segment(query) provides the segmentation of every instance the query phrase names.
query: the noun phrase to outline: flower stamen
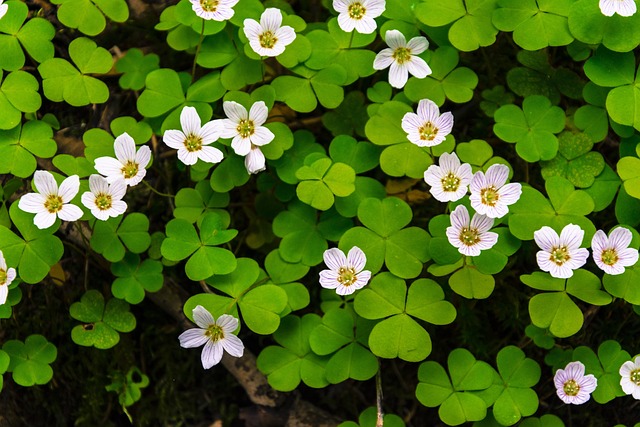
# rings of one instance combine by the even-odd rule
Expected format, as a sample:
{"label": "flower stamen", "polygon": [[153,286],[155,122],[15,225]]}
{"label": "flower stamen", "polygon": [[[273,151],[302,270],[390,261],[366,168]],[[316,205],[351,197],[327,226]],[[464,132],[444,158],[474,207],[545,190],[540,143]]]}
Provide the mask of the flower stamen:
{"label": "flower stamen", "polygon": [[274,33],[270,31],[265,31],[259,35],[259,42],[261,47],[267,49],[272,49],[276,44],[278,40]]}
{"label": "flower stamen", "polygon": [[205,329],[204,335],[208,337],[211,341],[216,342],[225,338],[224,329],[223,331],[222,327],[216,324],[212,324]]}
{"label": "flower stamen", "polygon": [[568,248],[565,246],[556,247],[554,246],[550,252],[549,260],[558,266],[561,266],[571,259]]}
{"label": "flower stamen", "polygon": [[255,127],[253,121],[248,119],[243,119],[239,121],[239,122],[236,129],[239,135],[243,138],[248,138],[252,135],[253,135],[255,131]]}
{"label": "flower stamen", "polygon": [[570,379],[564,383],[563,389],[566,395],[569,396],[577,396],[581,388],[574,379]]}
{"label": "flower stamen", "polygon": [[460,232],[459,238],[462,243],[467,246],[473,246],[481,241],[480,234],[476,228],[467,227],[463,227]]}
{"label": "flower stamen", "polygon": [[184,143],[184,145],[187,151],[190,152],[194,152],[199,151],[201,150],[203,145],[203,141],[201,137],[197,135],[191,134],[190,134],[185,138]]}
{"label": "flower stamen", "polygon": [[619,260],[619,257],[617,253],[616,249],[610,248],[609,249],[603,250],[601,256],[601,261],[605,264],[611,266],[615,265]]}
{"label": "flower stamen", "polygon": [[200,0],[200,4],[205,12],[215,12],[217,9],[219,5],[219,0]]}
{"label": "flower stamen", "polygon": [[108,210],[112,207],[112,197],[110,194],[104,193],[100,193],[96,195],[95,204],[97,208],[103,211]]}
{"label": "flower stamen", "polygon": [[138,165],[136,162],[129,160],[121,169],[121,171],[125,179],[130,179],[136,176],[138,172]]}
{"label": "flower stamen", "polygon": [[349,5],[348,10],[348,15],[351,19],[358,20],[362,19],[365,16],[366,12],[366,8],[364,8],[362,4],[358,2]]}
{"label": "flower stamen", "polygon": [[393,52],[392,56],[395,61],[400,65],[411,60],[411,49],[406,47],[397,47]]}
{"label": "flower stamen", "polygon": [[7,276],[7,271],[3,269],[0,269],[0,286],[4,285],[6,284],[8,275]]}
{"label": "flower stamen", "polygon": [[44,204],[45,209],[50,213],[56,213],[60,211],[63,207],[63,201],[61,197],[56,194],[52,194],[47,197],[47,198]]}
{"label": "flower stamen", "polygon": [[442,187],[444,191],[449,192],[455,192],[458,190],[461,181],[460,178],[450,171],[445,177],[441,179]]}
{"label": "flower stamen", "polygon": [[630,372],[630,377],[629,377],[631,381],[632,382],[638,386],[640,386],[640,370],[634,370]]}
{"label": "flower stamen", "polygon": [[484,188],[480,190],[480,199],[481,203],[488,206],[493,207],[498,203],[500,196],[497,190],[494,186]]}
{"label": "flower stamen", "polygon": [[420,140],[433,141],[438,134],[439,130],[431,121],[427,121],[423,126],[418,129],[419,137],[420,135]]}
{"label": "flower stamen", "polygon": [[346,287],[350,286],[357,281],[357,276],[354,268],[348,267],[341,267],[338,271],[338,279],[337,279],[339,283]]}

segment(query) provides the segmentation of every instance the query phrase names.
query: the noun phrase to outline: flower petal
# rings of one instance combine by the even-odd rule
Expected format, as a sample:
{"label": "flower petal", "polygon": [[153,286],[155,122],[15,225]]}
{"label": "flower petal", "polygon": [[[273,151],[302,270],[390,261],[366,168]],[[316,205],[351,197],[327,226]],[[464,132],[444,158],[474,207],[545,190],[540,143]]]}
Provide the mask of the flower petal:
{"label": "flower petal", "polygon": [[274,8],[266,8],[262,14],[260,19],[260,23],[263,30],[274,32],[281,27],[283,17],[280,9]]}
{"label": "flower petal", "polygon": [[400,31],[396,30],[388,30],[385,34],[385,41],[389,47],[393,50],[402,47],[406,47],[407,45],[406,39],[404,35]]}
{"label": "flower petal", "polygon": [[135,160],[136,156],[136,148],[135,141],[125,132],[116,138],[114,142],[114,146],[116,158],[122,163],[125,164],[129,161]]}
{"label": "flower petal", "polygon": [[410,60],[406,62],[406,67],[409,73],[417,78],[422,79],[433,73],[431,69],[426,62],[421,58],[416,56],[412,56]]}
{"label": "flower petal", "polygon": [[222,161],[224,156],[222,151],[214,147],[207,146],[203,146],[198,153],[198,157],[205,162],[210,163],[218,163]]}
{"label": "flower petal", "polygon": [[559,242],[560,240],[560,245],[566,245],[569,250],[579,248],[582,242],[584,236],[584,232],[578,225],[572,224],[567,224],[561,232]]}
{"label": "flower petal", "polygon": [[40,229],[44,229],[48,228],[54,224],[57,217],[56,213],[51,213],[45,210],[45,211],[37,213],[34,218],[34,224]]}
{"label": "flower petal", "polygon": [[344,253],[344,252],[337,248],[331,248],[324,251],[323,257],[324,261],[328,268],[332,270],[337,271],[341,268],[347,266],[347,258]]}
{"label": "flower petal", "polygon": [[408,79],[408,71],[407,67],[403,64],[399,64],[395,61],[393,61],[390,66],[389,75],[389,82],[391,86],[399,89],[403,88],[406,83]]}
{"label": "flower petal", "polygon": [[500,164],[493,164],[487,169],[486,174],[487,186],[493,186],[499,188],[503,186],[506,182],[508,178],[509,173],[509,169],[506,165]]}
{"label": "flower petal", "polygon": [[260,149],[254,146],[250,151],[245,158],[245,167],[249,174],[255,174],[260,172],[266,169],[266,160],[264,155]]}
{"label": "flower petal", "polygon": [[224,339],[220,340],[220,343],[224,349],[227,353],[234,357],[242,357],[244,352],[244,345],[240,339],[236,335],[230,334],[232,335],[227,335]]}
{"label": "flower petal", "polygon": [[239,122],[248,118],[248,113],[245,107],[238,103],[234,101],[225,101],[223,104],[223,108],[228,119],[234,123],[233,126],[236,127]]}
{"label": "flower petal", "polygon": [[423,36],[418,36],[410,39],[406,46],[411,50],[411,55],[418,55],[422,53],[429,47],[429,43],[427,39]]}
{"label": "flower petal", "polygon": [[377,54],[374,60],[373,67],[376,70],[382,70],[387,68],[394,62],[393,55],[393,50],[389,48],[385,48]]}
{"label": "flower petal", "polygon": [[185,331],[179,335],[180,346],[184,348],[192,348],[199,347],[205,344],[210,339],[204,334],[206,330],[199,328],[192,328]]}
{"label": "flower petal", "polygon": [[44,205],[46,198],[42,195],[38,193],[29,193],[24,195],[19,199],[18,206],[22,211],[30,213],[38,213],[47,211]]}
{"label": "flower petal", "polygon": [[63,203],[69,203],[78,193],[80,184],[78,175],[73,175],[68,177],[62,182],[58,191],[58,196],[62,199]]}
{"label": "flower petal", "polygon": [[208,369],[217,364],[221,361],[223,353],[223,346],[218,342],[214,342],[209,339],[202,350],[201,359],[204,369]]}
{"label": "flower petal", "polygon": [[51,173],[47,171],[36,171],[34,174],[34,179],[33,179],[36,189],[40,194],[46,198],[50,195],[58,195],[58,185],[55,179]]}
{"label": "flower petal", "polygon": [[228,334],[232,334],[237,328],[238,330],[239,320],[231,315],[226,314],[222,314],[215,323],[222,328],[226,336]]}
{"label": "flower petal", "polygon": [[57,212],[58,217],[62,220],[71,222],[77,220],[81,218],[83,214],[82,210],[78,206],[71,204],[64,204],[62,209]]}
{"label": "flower petal", "polygon": [[274,140],[275,136],[271,130],[263,126],[260,126],[255,129],[253,134],[250,138],[252,144],[258,146],[263,146],[268,144]]}
{"label": "flower petal", "polygon": [[542,250],[547,252],[547,256],[554,246],[558,246],[560,240],[557,233],[551,228],[547,226],[543,226],[542,228],[534,232],[534,239],[536,243]]}
{"label": "flower petal", "polygon": [[202,306],[198,304],[192,311],[193,319],[195,324],[202,328],[207,328],[212,325],[215,324],[215,320],[209,311]]}
{"label": "flower petal", "polygon": [[362,250],[359,247],[355,246],[350,249],[347,256],[346,265],[353,268],[357,274],[358,273],[363,270],[366,264],[366,256]]}
{"label": "flower petal", "polygon": [[182,110],[180,116],[180,120],[182,129],[185,135],[198,135],[201,127],[201,120],[195,108],[189,106],[185,106]]}

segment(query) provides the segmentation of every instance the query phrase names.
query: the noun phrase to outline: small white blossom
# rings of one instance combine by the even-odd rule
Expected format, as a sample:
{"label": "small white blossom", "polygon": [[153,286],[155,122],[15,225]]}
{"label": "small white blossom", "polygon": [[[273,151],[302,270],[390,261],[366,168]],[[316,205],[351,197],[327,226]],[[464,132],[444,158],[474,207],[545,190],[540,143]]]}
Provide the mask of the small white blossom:
{"label": "small white blossom", "polygon": [[369,34],[375,31],[377,26],[374,18],[378,17],[384,12],[386,5],[385,0],[333,0],[333,7],[339,14],[338,19],[338,23],[341,29],[346,32],[351,32],[355,29],[358,33]]}
{"label": "small white blossom", "polygon": [[180,119],[182,130],[166,130],[163,136],[164,142],[171,148],[178,150],[177,157],[186,165],[192,165],[196,163],[198,159],[210,163],[219,163],[223,158],[222,150],[208,146],[219,139],[218,129],[214,121],[207,122],[204,126],[201,126],[201,120],[195,108],[186,106],[181,111]]}
{"label": "small white blossom", "polygon": [[6,14],[8,10],[8,4],[4,3],[4,0],[0,0],[0,19],[2,19]]}
{"label": "small white blossom", "polygon": [[601,11],[603,15],[608,16],[612,16],[616,13],[624,17],[628,17],[634,15],[638,9],[634,0],[600,0],[599,5]]}
{"label": "small white blossom", "polygon": [[624,273],[626,267],[632,266],[638,262],[639,254],[637,249],[629,248],[633,236],[630,230],[623,227],[619,227],[610,232],[609,238],[602,230],[598,230],[593,237],[591,245],[594,260],[598,267],[608,274],[613,275],[618,275]]}
{"label": "small white blossom", "polygon": [[580,248],[584,236],[584,232],[578,225],[570,224],[565,226],[561,232],[560,237],[552,228],[545,226],[534,232],[534,238],[536,243],[542,250],[537,252],[537,262],[539,266],[543,271],[548,272],[554,277],[559,278],[570,278],[573,274],[573,270],[577,269],[586,263],[589,254],[588,250],[584,248]]}
{"label": "small white blossom", "polygon": [[485,174],[481,171],[476,172],[473,177],[470,186],[471,195],[470,197],[471,205],[477,212],[488,216],[492,218],[500,218],[504,216],[508,213],[508,206],[514,204],[519,200],[522,190],[520,183],[510,183],[505,185],[509,174],[509,169],[506,165],[498,164],[494,164],[489,167]]}
{"label": "small white blossom", "polygon": [[493,219],[481,214],[475,213],[471,220],[467,208],[463,205],[458,205],[454,211],[450,215],[451,226],[447,227],[446,234],[449,241],[462,254],[468,256],[476,256],[480,255],[481,251],[492,248],[498,241],[498,233],[488,231],[493,227],[494,221]]}
{"label": "small white blossom", "polygon": [[430,147],[438,145],[444,141],[447,135],[451,133],[454,121],[453,115],[449,112],[445,112],[441,116],[438,106],[432,101],[428,99],[424,99],[419,101],[417,109],[417,114],[412,112],[405,114],[402,120],[402,128],[408,134],[407,138],[414,144],[420,147]]}
{"label": "small white blossom", "polygon": [[127,203],[121,200],[125,195],[127,186],[123,179],[119,179],[109,184],[105,178],[96,174],[92,174],[89,179],[89,183],[90,191],[82,194],[81,199],[84,206],[91,210],[91,213],[98,219],[104,221],[111,217],[117,217],[123,214],[127,208]]}
{"label": "small white blossom", "polygon": [[286,47],[295,40],[296,34],[293,28],[289,26],[282,26],[282,12],[276,8],[268,8],[261,14],[260,23],[253,19],[245,19],[243,25],[243,30],[247,38],[252,49],[260,56],[274,57],[283,53]]}
{"label": "small white blossom", "polygon": [[455,153],[443,153],[439,159],[439,165],[432,165],[424,172],[424,181],[431,186],[430,193],[439,201],[443,202],[456,201],[465,196],[472,178],[472,170],[469,164],[461,164],[459,159]]}
{"label": "small white blossom", "polygon": [[409,73],[418,78],[424,78],[433,72],[423,59],[417,56],[422,53],[428,48],[429,44],[426,38],[421,36],[412,38],[407,44],[405,36],[399,30],[388,30],[385,35],[385,40],[389,48],[384,49],[376,55],[373,66],[374,70],[382,70],[390,66],[389,77],[389,83],[396,88],[403,88],[407,81]]}
{"label": "small white blossom", "polygon": [[329,289],[335,289],[338,295],[349,295],[362,288],[367,284],[371,277],[371,272],[364,269],[366,262],[366,257],[363,251],[355,245],[349,252],[347,256],[339,248],[332,248],[325,251],[323,257],[328,269],[322,270],[319,275],[319,281],[322,287]]}
{"label": "small white blossom", "polygon": [[6,303],[7,298],[9,290],[9,286],[13,281],[16,277],[16,270],[13,268],[7,268],[7,264],[5,260],[3,252],[0,249],[0,306]]}
{"label": "small white blossom", "polygon": [[105,176],[108,182],[112,183],[119,179],[123,179],[128,186],[135,186],[143,179],[146,174],[146,167],[149,163],[151,158],[151,149],[147,146],[142,146],[137,152],[135,142],[126,132],[116,138],[114,142],[115,158],[109,157],[102,157],[95,159],[94,164],[95,168],[101,175]]}
{"label": "small white blossom", "polygon": [[233,17],[234,13],[233,7],[237,4],[239,0],[190,0],[192,6],[192,10],[196,13],[196,15],[206,20],[225,21],[230,19]]}
{"label": "small white blossom", "polygon": [[620,385],[625,394],[632,395],[635,400],[640,400],[640,355],[632,361],[627,361],[620,367],[619,372],[621,376]]}
{"label": "small white blossom", "polygon": [[65,221],[75,221],[83,215],[82,210],[77,206],[70,204],[71,200],[75,197],[79,190],[79,175],[73,175],[66,178],[59,187],[55,179],[51,173],[47,171],[36,171],[34,175],[34,181],[37,192],[26,194],[20,198],[18,206],[23,211],[36,214],[34,218],[34,224],[41,229],[45,229],[53,225],[57,217]]}
{"label": "small white blossom", "polygon": [[578,405],[583,404],[589,400],[592,392],[597,388],[597,380],[593,374],[585,375],[585,366],[580,361],[575,362],[571,362],[563,369],[558,369],[554,376],[554,382],[558,397],[565,403]]}
{"label": "small white blossom", "polygon": [[231,315],[223,314],[216,321],[211,313],[203,307],[199,305],[193,309],[193,318],[198,328],[189,329],[183,332],[179,337],[181,347],[186,348],[194,348],[204,345],[201,356],[201,358],[204,369],[208,369],[217,364],[221,361],[223,354],[223,350],[235,357],[242,357],[244,350],[244,346],[241,340],[233,333],[238,327],[239,323],[238,319]]}
{"label": "small white blossom", "polygon": [[246,156],[245,165],[249,173],[252,174],[259,172],[265,169],[265,158],[259,147],[268,144],[274,139],[275,135],[267,128],[263,126],[268,116],[268,109],[263,101],[259,101],[253,104],[248,113],[244,106],[233,101],[226,101],[223,105],[224,110],[228,118],[214,121],[220,124],[220,136],[223,138],[233,138],[231,145],[237,155]]}

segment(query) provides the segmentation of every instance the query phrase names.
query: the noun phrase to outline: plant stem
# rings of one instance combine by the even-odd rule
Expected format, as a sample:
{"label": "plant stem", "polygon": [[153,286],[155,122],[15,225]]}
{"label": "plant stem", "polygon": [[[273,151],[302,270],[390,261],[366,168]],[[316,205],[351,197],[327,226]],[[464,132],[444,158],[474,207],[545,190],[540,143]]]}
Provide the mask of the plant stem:
{"label": "plant stem", "polygon": [[157,190],[146,181],[144,180],[141,181],[153,192],[159,195],[164,197],[175,198],[175,196],[170,194],[164,193],[161,192]]}
{"label": "plant stem", "polygon": [[197,60],[203,41],[204,35],[205,20],[203,19],[202,18],[202,23],[200,35],[198,44],[196,50],[193,63],[191,75],[191,82],[193,82],[195,75]]}
{"label": "plant stem", "polygon": [[381,370],[380,365],[378,371],[376,375],[376,398],[377,414],[376,427],[383,427],[384,423],[384,413],[382,407],[383,394],[382,390],[381,377]]}
{"label": "plant stem", "polygon": [[354,38],[355,30],[355,28],[351,33],[350,39],[349,42],[348,49],[351,49],[352,43]]}

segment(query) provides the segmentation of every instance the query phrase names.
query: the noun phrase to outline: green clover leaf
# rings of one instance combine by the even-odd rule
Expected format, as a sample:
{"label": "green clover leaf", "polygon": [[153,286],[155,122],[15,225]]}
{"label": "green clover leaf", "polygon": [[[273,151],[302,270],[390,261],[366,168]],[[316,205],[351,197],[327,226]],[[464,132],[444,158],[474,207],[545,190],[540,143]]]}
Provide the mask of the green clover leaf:
{"label": "green clover leaf", "polygon": [[72,340],[78,345],[103,349],[111,348],[118,344],[120,337],[118,332],[124,333],[134,331],[136,324],[136,319],[129,311],[129,304],[119,299],[110,299],[105,306],[103,295],[98,290],[89,290],[82,296],[80,301],[72,304],[69,310],[71,317],[84,323],[74,327],[71,332]]}
{"label": "green clover leaf", "polygon": [[221,208],[225,207],[229,204],[230,198],[228,193],[220,193],[213,191],[209,183],[205,181],[201,181],[196,184],[195,188],[183,188],[176,194],[175,201],[174,217],[187,220],[191,223],[194,223],[202,218],[202,216],[209,212],[216,212],[224,219],[223,224],[230,225],[230,216],[227,210]]}
{"label": "green clover leaf", "polygon": [[547,162],[541,162],[542,170],[542,176],[546,179],[552,176],[561,176],[566,178],[575,186],[579,188],[587,188],[592,186],[595,181],[595,177],[601,174],[605,166],[605,160],[600,152],[590,151],[593,146],[593,142],[589,136],[585,133],[576,133],[565,131],[558,137],[559,145],[559,154],[553,159]]}
{"label": "green clover leaf", "polygon": [[[373,407],[369,407],[361,413],[357,424],[351,421],[346,421],[338,425],[338,427],[375,427],[377,422],[377,408]],[[385,413],[383,419],[384,426],[389,427],[404,427],[406,426],[402,418],[394,414]]]}
{"label": "green clover leaf", "polygon": [[144,88],[147,74],[159,68],[159,56],[152,53],[145,56],[139,48],[132,48],[127,51],[125,55],[120,58],[116,63],[116,71],[123,73],[119,80],[119,84],[121,88],[134,90],[138,91]]}
{"label": "green clover leaf", "polygon": [[95,220],[94,231],[90,241],[91,248],[102,255],[108,260],[112,262],[117,262],[122,260],[126,253],[125,248],[134,253],[138,254],[146,251],[149,247],[151,239],[148,232],[149,226],[149,221],[148,217],[138,212],[110,219],[106,221]]}
{"label": "green clover leaf", "polygon": [[0,86],[0,130],[5,130],[12,129],[20,124],[22,117],[22,113],[34,113],[40,108],[42,101],[38,91],[39,85],[36,79],[30,74],[24,71],[15,71],[8,74],[2,79],[3,75],[0,69],[0,80],[2,83]]}
{"label": "green clover leaf", "polygon": [[47,123],[37,120],[27,122],[22,126],[19,125],[11,130],[0,130],[0,156],[3,160],[0,165],[0,173],[5,174],[10,173],[17,177],[26,178],[31,176],[37,167],[36,158],[50,158],[54,156],[57,150],[57,145],[53,138],[53,131]]}
{"label": "green clover leaf", "polygon": [[141,264],[140,258],[137,254],[127,253],[122,261],[112,264],[111,269],[112,273],[117,277],[112,285],[112,293],[114,297],[125,300],[131,304],[137,304],[143,301],[146,292],[156,292],[161,289],[163,284],[162,263],[151,259],[144,260]]}
{"label": "green clover leaf", "polygon": [[57,356],[57,349],[55,345],[47,341],[45,337],[41,335],[31,335],[23,342],[16,340],[10,340],[5,342],[2,349],[10,358],[9,364],[6,370],[12,373],[13,380],[18,384],[25,387],[47,384],[53,378],[53,370],[49,365],[55,361]]}
{"label": "green clover leaf", "polygon": [[86,158],[90,163],[92,168],[96,158],[105,156],[110,157],[114,157],[114,144],[115,138],[125,132],[133,138],[137,145],[143,144],[150,140],[153,132],[150,125],[145,122],[138,122],[133,117],[127,116],[122,116],[111,121],[110,126],[111,134],[102,128],[92,128],[83,134],[83,140],[85,147],[84,153]]}
{"label": "green clover leaf", "polygon": [[355,191],[355,172],[352,167],[344,163],[336,162],[335,164],[330,158],[320,158],[307,166],[303,166],[296,172],[296,176],[300,181],[297,186],[296,192],[300,200],[317,209],[325,211],[329,209],[333,206],[335,198],[334,196],[347,197]]}
{"label": "green clover leaf", "polygon": [[620,375],[619,370],[623,363],[632,358],[628,352],[622,349],[621,345],[616,340],[608,340],[600,344],[597,355],[588,347],[584,346],[580,346],[574,349],[573,356],[575,360],[579,360],[585,364],[586,372],[595,376],[598,382],[598,386],[592,395],[595,401],[601,404],[605,404],[617,397],[626,396],[620,385]]}
{"label": "green clover leaf", "polygon": [[52,3],[60,5],[57,12],[58,19],[66,26],[70,28],[77,29],[81,32],[89,36],[95,36],[102,32],[106,26],[106,21],[105,16],[115,22],[125,22],[129,17],[129,11],[126,1],[122,0],[52,0]]}

